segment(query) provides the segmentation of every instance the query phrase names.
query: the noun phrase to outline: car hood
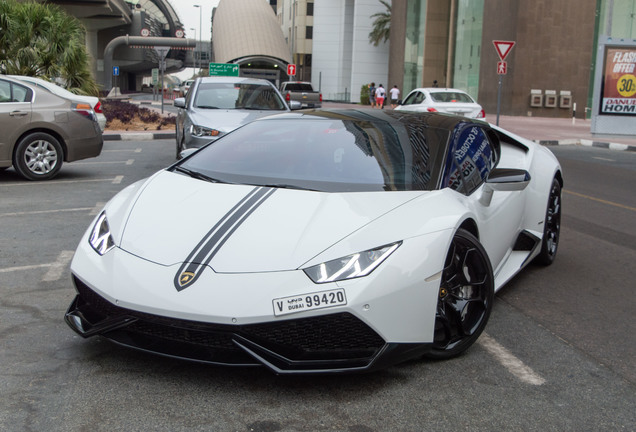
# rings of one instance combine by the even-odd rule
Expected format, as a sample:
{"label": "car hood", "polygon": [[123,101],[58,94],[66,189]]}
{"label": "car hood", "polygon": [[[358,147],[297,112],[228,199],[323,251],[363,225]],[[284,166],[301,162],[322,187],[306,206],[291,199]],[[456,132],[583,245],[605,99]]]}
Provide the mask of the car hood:
{"label": "car hood", "polygon": [[[188,262],[205,261],[192,251],[205,249],[209,266],[217,272],[236,273],[296,270],[321,252],[388,212],[422,194],[422,192],[386,193],[329,193],[212,183],[194,179],[177,173],[166,171],[151,178],[130,201],[135,203],[125,206],[129,215],[115,215],[111,220],[125,222],[125,228],[110,227],[120,236],[119,245],[123,250],[150,261],[166,266]],[[244,207],[243,203],[256,194],[261,195],[257,204]]]}
{"label": "car hood", "polygon": [[230,110],[224,109],[194,109],[189,113],[192,123],[197,125],[215,129],[225,133],[232,131],[237,128],[252,121],[265,116],[283,113],[286,110],[250,110],[234,109]]}

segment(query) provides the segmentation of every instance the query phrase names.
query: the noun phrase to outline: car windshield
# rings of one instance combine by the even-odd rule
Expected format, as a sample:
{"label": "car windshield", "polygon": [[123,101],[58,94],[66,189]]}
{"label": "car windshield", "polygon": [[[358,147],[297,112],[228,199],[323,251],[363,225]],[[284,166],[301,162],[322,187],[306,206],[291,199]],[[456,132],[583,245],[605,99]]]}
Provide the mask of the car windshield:
{"label": "car windshield", "polygon": [[216,141],[183,162],[181,167],[192,172],[197,172],[221,182],[304,189],[332,192],[429,190],[436,188],[449,133],[444,129],[420,127],[416,125],[366,119],[317,117],[307,116],[302,118],[277,118],[253,122]]}
{"label": "car windshield", "polygon": [[239,109],[262,110],[286,110],[285,104],[273,87],[266,85],[258,84],[236,83],[201,83],[198,88],[194,103],[195,108],[212,109]]}
{"label": "car windshield", "polygon": [[433,101],[438,102],[452,102],[471,103],[475,103],[472,99],[468,94],[457,92],[432,92],[430,94]]}

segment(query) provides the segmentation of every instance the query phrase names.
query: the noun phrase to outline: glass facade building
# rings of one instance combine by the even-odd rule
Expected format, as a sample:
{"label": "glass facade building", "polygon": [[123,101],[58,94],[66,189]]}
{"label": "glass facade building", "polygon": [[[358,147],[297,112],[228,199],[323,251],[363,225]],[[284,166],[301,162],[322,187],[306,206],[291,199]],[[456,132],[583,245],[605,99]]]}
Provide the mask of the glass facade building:
{"label": "glass facade building", "polygon": [[481,59],[483,18],[484,8],[484,0],[458,0],[457,15],[456,21],[455,52],[453,64],[453,75],[452,86],[464,90],[479,101],[479,74]]}

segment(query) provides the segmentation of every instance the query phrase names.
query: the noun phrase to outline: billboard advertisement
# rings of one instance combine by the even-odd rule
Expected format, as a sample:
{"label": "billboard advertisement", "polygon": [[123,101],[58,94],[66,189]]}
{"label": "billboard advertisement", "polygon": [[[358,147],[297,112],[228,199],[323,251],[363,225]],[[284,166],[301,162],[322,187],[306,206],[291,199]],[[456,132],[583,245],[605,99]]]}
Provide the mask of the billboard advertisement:
{"label": "billboard advertisement", "polygon": [[605,50],[604,65],[602,83],[602,93],[599,114],[604,115],[621,115],[636,116],[636,48],[625,46],[621,47],[617,46],[606,46]]}

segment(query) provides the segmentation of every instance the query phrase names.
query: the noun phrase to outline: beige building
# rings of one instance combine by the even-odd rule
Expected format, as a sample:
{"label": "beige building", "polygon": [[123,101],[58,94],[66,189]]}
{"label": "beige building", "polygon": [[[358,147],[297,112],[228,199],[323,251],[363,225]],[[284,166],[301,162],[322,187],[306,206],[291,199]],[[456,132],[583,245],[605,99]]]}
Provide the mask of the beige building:
{"label": "beige building", "polygon": [[311,81],[312,54],[314,21],[314,0],[278,0],[276,13],[278,21],[290,51],[292,58],[292,63],[297,65],[297,70],[296,79],[306,81]]}

